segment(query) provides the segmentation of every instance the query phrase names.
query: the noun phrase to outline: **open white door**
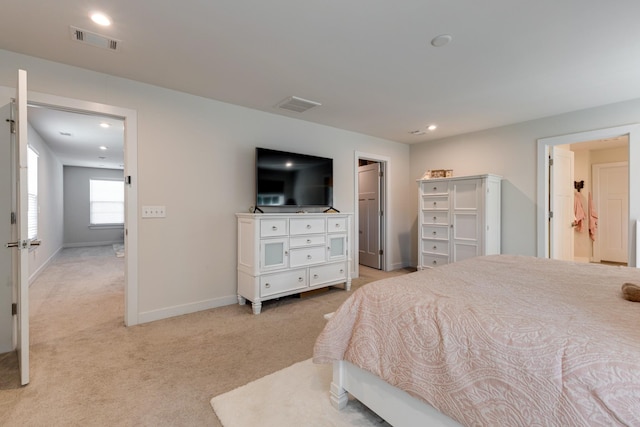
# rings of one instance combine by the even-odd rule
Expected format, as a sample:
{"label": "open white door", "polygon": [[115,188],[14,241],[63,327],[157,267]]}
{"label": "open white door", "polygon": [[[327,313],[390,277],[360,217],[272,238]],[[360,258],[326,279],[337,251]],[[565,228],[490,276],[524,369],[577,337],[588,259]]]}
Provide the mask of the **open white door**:
{"label": "open white door", "polygon": [[570,150],[552,146],[551,153],[552,165],[550,169],[550,209],[552,213],[550,220],[550,258],[574,261],[574,222],[575,218],[574,209],[574,153]]}
{"label": "open white door", "polygon": [[359,219],[358,223],[359,229],[359,263],[377,269],[381,269],[381,240],[380,236],[381,214],[380,198],[381,176],[381,164],[376,162],[367,165],[359,166],[358,173],[358,209]]}
{"label": "open white door", "polygon": [[27,211],[28,205],[27,184],[28,180],[27,157],[27,73],[23,70],[18,70],[18,78],[17,93],[14,105],[12,118],[16,135],[13,140],[14,152],[14,168],[15,183],[14,190],[16,226],[15,241],[9,242],[7,246],[16,248],[17,252],[14,265],[16,272],[15,277],[17,328],[16,347],[18,355],[21,382],[23,386],[29,383],[29,286],[28,252],[32,243],[28,238],[28,232]]}

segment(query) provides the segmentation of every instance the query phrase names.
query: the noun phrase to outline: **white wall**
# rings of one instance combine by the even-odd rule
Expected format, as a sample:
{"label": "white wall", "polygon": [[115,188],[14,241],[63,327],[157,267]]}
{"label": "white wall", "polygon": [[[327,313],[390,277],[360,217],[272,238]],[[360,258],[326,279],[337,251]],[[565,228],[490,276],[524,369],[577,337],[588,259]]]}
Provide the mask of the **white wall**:
{"label": "white wall", "polygon": [[55,157],[39,134],[29,125],[28,130],[28,144],[35,149],[39,156],[38,161],[38,238],[41,242],[40,246],[35,247],[29,251],[29,264],[30,282],[36,277],[62,247],[63,243],[63,167],[59,160]]}
{"label": "white wall", "polygon": [[[401,242],[409,236],[409,209],[411,190],[408,185],[409,149],[406,145],[273,114],[261,112],[191,95],[0,50],[0,90],[8,98],[15,84],[18,67],[28,70],[29,91],[33,91],[117,106],[136,110],[138,119],[138,205],[166,205],[167,216],[163,219],[139,219],[139,312],[142,320],[157,318],[176,312],[188,312],[193,307],[210,307],[235,301],[236,281],[236,225],[234,212],[247,210],[254,201],[254,148],[260,146],[334,158],[334,206],[343,212],[353,212],[354,152],[361,151],[389,157],[393,165],[390,188],[393,198],[389,236],[391,240],[390,263],[409,266],[410,259]],[[225,84],[212,80],[211,84]]]}
{"label": "white wall", "polygon": [[123,170],[64,166],[64,247],[100,245],[116,243],[120,243],[124,241],[123,227],[98,228],[89,228],[90,218],[90,194],[89,183],[91,179],[116,179],[123,180]]}
{"label": "white wall", "polygon": [[[628,101],[502,127],[467,134],[411,146],[411,179],[418,179],[426,169],[453,169],[455,176],[471,174],[493,173],[503,176],[502,191],[502,253],[512,254],[536,255],[537,222],[537,139],[625,125],[640,122],[640,99]],[[412,263],[417,263],[417,185],[413,181],[412,186],[415,191],[411,201],[413,242]],[[640,168],[640,160],[636,152],[640,147],[630,146],[630,170]],[[631,174],[631,191],[640,191],[640,184]],[[631,221],[639,210],[640,206],[631,206]]]}

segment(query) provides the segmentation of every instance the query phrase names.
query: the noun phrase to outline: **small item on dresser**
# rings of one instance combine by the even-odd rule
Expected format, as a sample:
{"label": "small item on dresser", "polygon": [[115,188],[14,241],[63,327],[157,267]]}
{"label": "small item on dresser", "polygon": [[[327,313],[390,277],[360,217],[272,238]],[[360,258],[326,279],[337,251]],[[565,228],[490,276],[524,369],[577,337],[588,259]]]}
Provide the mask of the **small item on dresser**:
{"label": "small item on dresser", "polygon": [[631,283],[624,283],[622,286],[622,291],[623,297],[627,300],[635,302],[640,302],[640,285]]}

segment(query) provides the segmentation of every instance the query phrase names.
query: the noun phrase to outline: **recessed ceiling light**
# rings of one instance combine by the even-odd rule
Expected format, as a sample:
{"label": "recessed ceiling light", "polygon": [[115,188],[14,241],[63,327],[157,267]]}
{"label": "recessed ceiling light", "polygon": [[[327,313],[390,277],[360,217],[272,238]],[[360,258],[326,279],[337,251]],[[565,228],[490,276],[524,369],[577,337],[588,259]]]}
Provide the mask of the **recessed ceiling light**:
{"label": "recessed ceiling light", "polygon": [[106,150],[109,148],[105,146],[100,146],[99,149],[102,150]]}
{"label": "recessed ceiling light", "polygon": [[105,14],[101,12],[94,12],[90,14],[90,16],[91,20],[95,23],[101,26],[110,26],[112,22],[111,21],[110,17]]}
{"label": "recessed ceiling light", "polygon": [[285,166],[288,167],[292,167],[293,165],[293,163],[291,162],[286,162]]}
{"label": "recessed ceiling light", "polygon": [[435,131],[433,130],[437,129],[437,125],[433,124],[430,125],[426,128],[430,131]]}
{"label": "recessed ceiling light", "polygon": [[109,128],[111,125],[110,124],[105,122],[101,122],[100,125],[100,127],[105,128]]}
{"label": "recessed ceiling light", "polygon": [[431,45],[435,47],[442,47],[448,44],[452,41],[452,36],[448,34],[443,34],[435,37],[431,40]]}

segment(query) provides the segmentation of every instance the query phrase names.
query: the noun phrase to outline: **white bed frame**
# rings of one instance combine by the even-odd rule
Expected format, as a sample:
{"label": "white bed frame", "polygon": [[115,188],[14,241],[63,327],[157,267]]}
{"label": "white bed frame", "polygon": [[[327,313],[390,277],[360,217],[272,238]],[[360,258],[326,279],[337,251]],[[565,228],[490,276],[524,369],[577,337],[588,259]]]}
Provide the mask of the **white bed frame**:
{"label": "white bed frame", "polygon": [[411,426],[462,427],[459,423],[440,412],[430,405],[413,397],[404,391],[389,384],[373,374],[358,367],[349,362],[341,360],[333,362],[333,378],[330,390],[332,405],[339,410],[344,408],[348,401],[348,393],[357,399],[394,427]]}

